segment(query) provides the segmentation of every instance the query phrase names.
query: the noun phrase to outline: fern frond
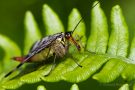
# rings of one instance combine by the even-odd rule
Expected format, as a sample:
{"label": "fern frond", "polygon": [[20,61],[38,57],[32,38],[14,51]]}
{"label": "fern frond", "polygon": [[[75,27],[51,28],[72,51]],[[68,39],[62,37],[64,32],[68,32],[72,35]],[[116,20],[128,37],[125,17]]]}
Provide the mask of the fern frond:
{"label": "fern frond", "polygon": [[[134,66],[135,60],[135,49],[134,51],[135,45],[135,37],[131,43],[130,53],[128,53],[129,42],[129,38],[128,27],[126,24],[124,17],[122,14],[122,11],[119,5],[117,5],[112,8],[111,15],[111,21],[112,29],[109,37],[107,19],[103,11],[100,6],[100,4],[99,4],[93,8],[91,14],[92,21],[91,22],[91,31],[90,29],[91,34],[87,39],[85,34],[87,33],[87,32],[84,21],[83,23],[82,21],[79,26],[77,28],[73,36],[78,35],[82,38],[80,43],[82,43],[82,47],[85,46],[84,51],[80,52],[76,52],[74,49],[74,45],[69,48],[73,49],[71,53],[72,55],[67,57],[61,58],[52,72],[49,76],[45,77],[46,74],[50,71],[51,65],[52,64],[46,64],[41,66],[36,64],[28,64],[22,69],[24,69],[19,75],[17,71],[6,78],[3,78],[3,77],[5,73],[0,75],[0,89],[4,90],[5,89],[15,89],[23,85],[24,84],[29,83],[33,84],[41,81],[48,82],[56,82],[64,80],[65,82],[79,83],[86,80],[91,77],[99,82],[104,83],[109,83],[113,82],[120,77],[124,80],[129,81],[130,83],[130,81],[135,79],[135,69],[134,71],[135,65]],[[24,54],[27,54],[28,50],[33,43],[37,40],[41,38],[42,36],[39,30],[38,25],[35,20],[34,17],[30,11],[27,11],[25,17],[25,31],[24,50]],[[54,34],[60,32],[65,32],[64,27],[59,17],[49,6],[50,5],[45,4],[44,6],[43,4],[43,20],[45,28],[45,34],[47,35]],[[4,58],[0,64],[0,68],[2,68],[0,72],[2,72],[2,70],[6,70],[12,66],[15,66],[16,64],[11,65],[11,62],[7,61],[11,57],[17,55],[21,55],[21,52],[19,48],[13,41],[8,38],[4,36],[0,35],[0,47],[5,51],[5,55]],[[79,12],[76,8],[74,8],[69,15],[68,20],[68,31],[74,30],[73,29],[77,22],[78,21],[80,20],[81,16]],[[120,89],[121,90],[126,90],[130,89],[128,84],[124,84]],[[74,84],[71,88],[71,90],[75,89],[79,90],[77,84]],[[82,67],[78,67],[74,60],[78,60],[77,61]],[[43,86],[39,86],[38,89],[43,88]]]}

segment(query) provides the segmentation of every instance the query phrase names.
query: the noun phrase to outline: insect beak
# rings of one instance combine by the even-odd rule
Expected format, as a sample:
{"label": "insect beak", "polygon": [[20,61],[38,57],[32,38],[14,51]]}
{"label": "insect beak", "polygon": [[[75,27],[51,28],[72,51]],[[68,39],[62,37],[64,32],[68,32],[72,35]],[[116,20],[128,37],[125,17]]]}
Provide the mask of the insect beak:
{"label": "insect beak", "polygon": [[76,47],[78,50],[79,52],[81,48],[80,46],[72,36],[69,38],[69,41],[73,43]]}

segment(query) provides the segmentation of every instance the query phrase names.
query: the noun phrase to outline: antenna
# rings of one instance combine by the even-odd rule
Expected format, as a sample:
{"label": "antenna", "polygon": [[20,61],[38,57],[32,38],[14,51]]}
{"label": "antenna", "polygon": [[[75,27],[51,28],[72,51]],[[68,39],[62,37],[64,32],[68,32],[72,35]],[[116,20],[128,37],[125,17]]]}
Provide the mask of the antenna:
{"label": "antenna", "polygon": [[[72,31],[72,34],[74,32],[80,23],[85,17],[82,17],[76,25]],[[98,3],[99,5],[99,0],[97,3],[92,6],[93,9]]]}

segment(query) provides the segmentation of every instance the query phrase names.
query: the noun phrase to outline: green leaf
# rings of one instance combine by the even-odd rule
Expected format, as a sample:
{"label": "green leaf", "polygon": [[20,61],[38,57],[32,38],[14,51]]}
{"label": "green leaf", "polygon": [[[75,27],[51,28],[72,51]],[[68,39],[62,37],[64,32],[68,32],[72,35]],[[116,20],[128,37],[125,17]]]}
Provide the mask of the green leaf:
{"label": "green leaf", "polygon": [[108,48],[108,52],[107,50],[108,54],[110,54],[116,56],[121,56],[126,57],[127,53],[128,45],[129,41],[128,43],[128,28],[125,21],[123,16],[122,13],[122,12],[119,6],[117,5],[115,6],[114,6],[111,12],[111,19],[112,25],[112,29],[109,41]]}
{"label": "green leaf", "polygon": [[[96,5],[92,10],[92,12],[91,19],[92,19],[91,24],[91,34],[88,39],[87,46],[87,50],[91,51],[92,52],[103,54],[106,52],[108,39],[108,27],[106,18],[104,14],[104,13],[100,7],[100,4]],[[94,3],[94,4],[95,5],[97,2]]]}
{"label": "green leaf", "polygon": [[38,25],[37,24],[34,18],[34,17],[30,11],[27,11],[25,15],[24,23],[25,27],[25,33],[24,46],[24,54],[26,54],[30,51],[29,50],[33,43],[34,43],[41,38],[41,33],[39,31]]}
{"label": "green leaf", "polygon": [[87,79],[101,67],[109,58],[109,57],[102,55],[96,55],[90,54],[89,57],[85,58],[80,64],[82,65],[82,68],[77,67],[73,70],[67,73],[65,73],[63,79],[64,77],[64,80],[71,82],[77,82],[75,83],[83,81]]}
{"label": "green leaf", "polygon": [[129,90],[129,85],[127,84],[125,84],[121,86],[118,90]]}
{"label": "green leaf", "polygon": [[3,73],[1,73],[0,76],[0,80],[1,82],[5,74]]}
{"label": "green leaf", "polygon": [[63,79],[63,75],[67,74],[71,71],[74,71],[74,68],[78,68],[76,67],[80,68],[74,61],[73,59],[74,58],[74,59],[76,59],[79,64],[88,56],[88,55],[87,51],[86,53],[83,53],[79,54],[81,53],[76,54],[78,53],[73,54],[73,57],[73,58],[68,58],[65,59],[65,58],[62,60],[60,60],[64,62],[62,62],[55,67],[55,68],[49,76],[41,78],[45,81],[52,82],[56,82],[62,80]]}
{"label": "green leaf", "polygon": [[50,35],[55,34],[59,32],[63,32],[64,30],[64,29],[63,25],[58,16],[47,4],[43,5],[43,14],[42,12],[44,24],[46,30],[45,33],[46,35]]}
{"label": "green leaf", "polygon": [[39,85],[37,88],[37,90],[46,90],[46,89],[43,85]]}
{"label": "green leaf", "polygon": [[5,90],[5,89],[0,87],[0,90]]}
{"label": "green leaf", "polygon": [[133,63],[135,64],[135,36],[132,41],[130,51],[129,58],[132,62]]}
{"label": "green leaf", "polygon": [[[109,41],[108,52],[108,54],[116,56],[121,56],[125,57],[127,55],[128,39],[128,32],[126,24],[120,8],[117,4],[115,7],[113,7],[111,15],[112,27],[113,28],[111,34]],[[110,82],[114,81],[115,79],[119,77],[122,72],[125,68],[127,64],[125,62],[121,61],[121,59],[117,57],[118,58],[111,59],[98,74],[94,75],[93,78],[101,82],[107,83]]]}
{"label": "green leaf", "polygon": [[131,80],[135,79],[135,69],[134,71],[135,65],[133,64],[128,64],[122,74],[123,79],[130,81]]}
{"label": "green leaf", "polygon": [[73,84],[70,89],[71,90],[79,90],[79,88],[77,84]]}
{"label": "green leaf", "polygon": [[[86,30],[85,27],[85,23],[83,21],[81,22],[80,23],[77,27],[76,30],[75,28],[79,20],[81,19],[81,16],[79,12],[75,7],[74,10],[73,8],[68,18],[68,31],[73,31],[75,29],[74,33],[73,34],[75,37],[76,38],[79,40],[81,37],[81,41],[80,41],[83,47],[84,45],[85,47],[86,42],[86,38],[85,31]],[[79,39],[78,37],[79,35]]]}
{"label": "green leaf", "polygon": [[133,90],[135,90],[135,82],[133,85]]}
{"label": "green leaf", "polygon": [[119,59],[114,59],[116,58],[109,60],[103,68],[99,73],[94,75],[93,78],[99,81],[100,82],[104,83],[108,83],[113,81],[118,77],[119,77],[122,72],[126,66],[127,64]]}
{"label": "green leaf", "polygon": [[15,89],[19,87],[24,83],[22,82],[18,79],[14,79],[12,80],[11,80],[7,82],[5,82],[2,86],[3,88],[8,89]]}
{"label": "green leaf", "polygon": [[32,72],[21,77],[21,81],[23,82],[30,83],[35,83],[41,81],[40,76],[42,75],[41,72],[42,71],[36,71]]}
{"label": "green leaf", "polygon": [[0,67],[0,72],[9,70],[13,69],[14,66],[18,64],[18,63],[12,60],[11,62],[11,58],[15,56],[20,56],[21,55],[20,48],[11,40],[7,37],[6,36],[0,35],[0,48],[2,48],[4,50],[5,54],[3,58],[3,60],[1,60],[0,65],[1,69]]}
{"label": "green leaf", "polygon": [[37,70],[25,75],[20,78],[21,81],[27,83],[35,83],[41,81],[41,76],[46,76],[44,75],[48,74],[49,70],[50,72],[51,65],[47,66],[49,65],[44,65],[46,66],[43,66],[38,69]]}
{"label": "green leaf", "polygon": [[[129,44],[128,39],[128,29],[120,8],[118,5],[114,6],[112,10],[111,15],[112,30],[110,33],[110,37],[109,39],[108,32],[108,27],[106,17],[103,11],[100,7],[100,3],[92,9],[92,14],[91,19],[92,17],[91,28],[91,34],[88,39],[88,42],[86,43],[86,38],[85,34],[87,33],[85,30],[85,26],[84,22],[81,22],[74,32],[74,36],[76,40],[77,39],[75,35],[83,36],[81,41],[79,42],[83,44],[87,44],[86,46],[87,50],[81,52],[77,52],[79,51],[73,49],[72,52],[67,53],[63,58],[59,58],[57,57],[56,61],[59,61],[56,66],[48,76],[46,76],[49,72],[52,66],[52,63],[46,63],[38,66],[32,67],[34,68],[25,67],[25,69],[20,75],[16,76],[18,74],[13,74],[6,78],[1,78],[3,74],[0,75],[0,89],[15,89],[21,86],[26,83],[36,83],[42,80],[45,82],[57,82],[63,80],[68,82],[77,83],[84,81],[91,77],[93,75],[92,79],[93,78],[100,82],[104,83],[108,83],[113,82],[117,78],[121,76],[122,76],[122,79],[129,80],[133,80],[135,79],[134,62],[134,38],[131,44],[131,48],[129,56],[129,58],[125,57],[127,56],[128,44]],[[57,33],[64,31],[64,28],[58,16],[49,6],[45,4],[43,7],[43,19],[46,30],[46,35],[49,35]],[[28,50],[32,44],[33,43],[41,37],[42,37],[39,31],[38,26],[36,23],[32,14],[29,10],[27,13],[26,11],[25,22],[25,30],[26,30],[24,53],[28,52]],[[1,41],[0,46],[5,52],[4,60],[1,65],[5,64],[9,67],[11,63],[8,62],[8,57],[20,54],[20,50],[15,43],[6,37],[0,35],[0,39]],[[78,10],[77,9],[73,9],[68,18],[69,19],[68,26],[68,30],[72,31],[77,23],[81,18],[81,16]],[[128,89],[128,84],[124,84],[120,89]],[[76,84],[74,84],[71,89],[79,89]],[[45,89],[43,86],[36,88],[39,89]],[[71,46],[70,45],[69,50],[73,47]],[[32,66],[37,65],[35,64],[31,64]],[[79,64],[83,67],[79,67],[78,65]],[[50,60],[54,58],[52,57],[51,56]],[[94,4],[98,2],[96,0],[96,2]],[[12,77],[15,76],[17,77]]]}

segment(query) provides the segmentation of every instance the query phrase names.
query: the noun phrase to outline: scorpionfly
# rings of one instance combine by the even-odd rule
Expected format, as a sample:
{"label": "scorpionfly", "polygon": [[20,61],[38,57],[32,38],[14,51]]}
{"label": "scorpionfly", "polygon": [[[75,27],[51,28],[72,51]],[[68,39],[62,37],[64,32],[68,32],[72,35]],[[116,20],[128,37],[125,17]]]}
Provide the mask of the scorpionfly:
{"label": "scorpionfly", "polygon": [[[29,52],[26,56],[19,57],[15,57],[11,58],[17,61],[20,61],[21,63],[15,68],[11,71],[5,75],[5,77],[9,76],[9,75],[24,64],[24,63],[29,62],[37,62],[45,60],[51,56],[49,55],[54,55],[54,58],[52,66],[50,72],[47,74],[49,75],[55,65],[56,56],[57,57],[64,57],[68,50],[69,46],[68,42],[72,42],[76,47],[78,50],[79,52],[81,48],[80,46],[77,42],[73,37],[72,35],[76,29],[77,27],[84,18],[82,17],[78,22],[72,31],[66,32],[57,33],[53,35],[46,36],[40,40],[35,43],[34,44],[31,48]],[[93,8],[100,2],[98,2],[91,8]],[[80,65],[76,62],[75,62],[79,67],[83,67]]]}

